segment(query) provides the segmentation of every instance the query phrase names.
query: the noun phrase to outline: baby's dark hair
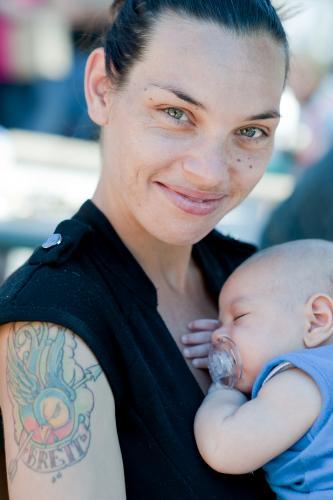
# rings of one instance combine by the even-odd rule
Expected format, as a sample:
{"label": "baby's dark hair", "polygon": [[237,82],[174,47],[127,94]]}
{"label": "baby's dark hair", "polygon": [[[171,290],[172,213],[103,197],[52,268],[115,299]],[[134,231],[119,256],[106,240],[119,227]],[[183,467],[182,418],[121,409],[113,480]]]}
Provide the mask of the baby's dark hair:
{"label": "baby's dark hair", "polygon": [[150,35],[155,24],[161,15],[166,12],[174,13],[199,20],[211,22],[239,34],[267,33],[284,47],[286,56],[286,75],[289,67],[289,51],[287,37],[279,16],[269,0],[115,0],[111,7],[111,24],[106,31],[104,43],[106,68],[108,75],[112,77],[114,83],[119,87],[124,83],[129,72],[134,63],[141,59],[148,44]]}

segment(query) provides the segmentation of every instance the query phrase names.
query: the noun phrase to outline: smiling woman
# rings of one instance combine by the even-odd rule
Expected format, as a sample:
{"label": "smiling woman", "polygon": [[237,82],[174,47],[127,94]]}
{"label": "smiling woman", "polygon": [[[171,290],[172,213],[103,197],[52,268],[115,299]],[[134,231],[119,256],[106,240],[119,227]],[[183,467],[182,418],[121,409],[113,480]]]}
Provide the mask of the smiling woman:
{"label": "smiling woman", "polygon": [[[288,44],[280,21],[269,0],[126,0],[113,3],[113,19],[105,38],[105,46],[92,51],[86,66],[85,90],[89,115],[102,129],[102,169],[95,192],[72,219],[57,226],[55,241],[38,248],[26,265],[7,281],[0,292],[0,354],[0,401],[4,417],[11,500],[22,500],[28,485],[34,500],[64,498],[88,500],[177,498],[182,499],[230,498],[253,499],[271,497],[260,474],[234,478],[216,474],[205,465],[196,451],[192,429],[193,418],[210,381],[207,373],[181,358],[181,336],[191,333],[190,321],[201,317],[217,318],[217,293],[231,271],[255,250],[252,246],[221,236],[213,229],[220,219],[246,197],[262,176],[272,151],[274,135],[279,119],[279,105],[288,66]],[[212,321],[204,324],[202,336],[208,343]],[[198,358],[207,356],[204,347]]]}
{"label": "smiling woman", "polygon": [[[126,239],[136,238],[137,223],[160,241],[178,245],[194,243],[206,235],[217,222],[249,193],[261,177],[272,151],[274,133],[278,123],[279,102],[285,79],[285,53],[283,48],[264,34],[235,36],[235,33],[205,21],[189,20],[185,23],[177,14],[167,13],[156,22],[150,45],[146,48],[143,62],[134,65],[124,85],[118,91],[109,79],[109,89],[104,79],[103,50],[97,50],[88,61],[87,93],[91,116],[104,127],[104,167],[95,200],[100,207],[106,205],[115,228],[126,217],[128,222]],[[195,204],[207,202],[205,210],[197,214],[206,216],[189,223],[188,211],[182,211],[178,203]],[[125,148],[114,149],[114,144],[125,144],[124,137],[130,137]],[[107,89],[101,102],[100,95],[102,84]],[[197,54],[195,58],[187,57],[191,53]],[[192,194],[190,198],[185,193],[189,189]],[[158,63],[162,52],[164,60]],[[212,196],[215,202],[207,203]]]}

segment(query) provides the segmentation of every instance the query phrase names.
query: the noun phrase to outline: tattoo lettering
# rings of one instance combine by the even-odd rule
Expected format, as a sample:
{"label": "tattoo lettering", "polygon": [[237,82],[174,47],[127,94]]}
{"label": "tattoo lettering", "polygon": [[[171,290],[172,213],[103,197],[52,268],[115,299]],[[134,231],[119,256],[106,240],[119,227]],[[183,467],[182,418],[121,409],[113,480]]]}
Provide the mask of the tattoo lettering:
{"label": "tattoo lettering", "polygon": [[61,477],[60,471],[81,461],[87,454],[90,442],[90,416],[94,407],[93,393],[87,386],[88,382],[96,381],[102,371],[97,364],[84,369],[75,359],[76,342],[73,334],[63,327],[47,323],[27,323],[14,326],[8,339],[7,370],[7,379],[14,418],[15,440],[18,446],[17,456],[10,462],[8,470],[9,479],[13,481],[20,460],[31,470],[42,473],[53,473],[58,472],[57,477]]}

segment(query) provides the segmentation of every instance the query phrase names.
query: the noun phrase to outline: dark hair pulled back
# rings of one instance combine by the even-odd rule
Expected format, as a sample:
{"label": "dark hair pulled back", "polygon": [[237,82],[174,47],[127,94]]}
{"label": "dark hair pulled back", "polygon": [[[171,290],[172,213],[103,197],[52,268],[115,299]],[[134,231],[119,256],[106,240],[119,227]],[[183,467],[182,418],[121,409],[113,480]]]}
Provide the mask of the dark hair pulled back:
{"label": "dark hair pulled back", "polygon": [[111,24],[106,32],[104,41],[106,70],[118,87],[125,83],[127,76],[133,64],[141,59],[148,44],[150,35],[155,23],[163,13],[170,12],[204,21],[212,22],[241,35],[262,32],[266,33],[283,46],[286,54],[286,74],[289,66],[289,51],[287,37],[279,16],[269,0],[115,0],[110,8],[111,16]]}

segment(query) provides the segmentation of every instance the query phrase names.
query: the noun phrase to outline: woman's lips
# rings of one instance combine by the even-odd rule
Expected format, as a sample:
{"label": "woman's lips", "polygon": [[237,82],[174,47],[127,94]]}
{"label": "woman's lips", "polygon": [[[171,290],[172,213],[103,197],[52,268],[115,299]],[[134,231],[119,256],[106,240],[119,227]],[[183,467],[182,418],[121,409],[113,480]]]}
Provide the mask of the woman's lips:
{"label": "woman's lips", "polygon": [[163,184],[159,182],[156,182],[157,185],[168,199],[176,206],[184,212],[194,215],[208,215],[216,210],[224,197],[224,195],[212,193],[197,191],[185,188]]}

